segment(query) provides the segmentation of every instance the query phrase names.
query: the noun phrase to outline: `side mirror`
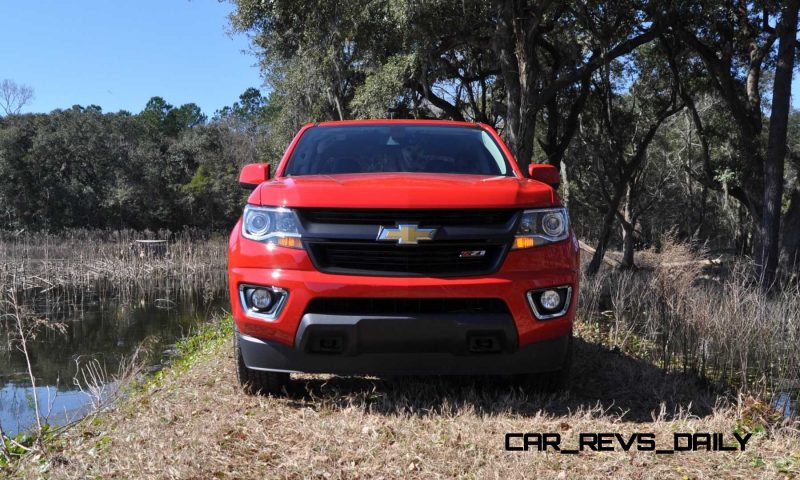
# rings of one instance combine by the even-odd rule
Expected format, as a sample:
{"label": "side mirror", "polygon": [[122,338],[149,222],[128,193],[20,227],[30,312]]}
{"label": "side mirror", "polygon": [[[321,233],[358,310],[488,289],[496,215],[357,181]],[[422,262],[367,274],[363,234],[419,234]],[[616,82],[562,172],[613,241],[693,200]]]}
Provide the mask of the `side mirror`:
{"label": "side mirror", "polygon": [[239,179],[240,186],[243,188],[252,190],[262,183],[270,178],[270,164],[266,163],[255,163],[253,164],[246,164],[242,169]]}
{"label": "side mirror", "polygon": [[530,178],[541,182],[551,186],[552,188],[557,189],[560,183],[560,175],[558,170],[555,166],[547,164],[529,164],[528,171]]}

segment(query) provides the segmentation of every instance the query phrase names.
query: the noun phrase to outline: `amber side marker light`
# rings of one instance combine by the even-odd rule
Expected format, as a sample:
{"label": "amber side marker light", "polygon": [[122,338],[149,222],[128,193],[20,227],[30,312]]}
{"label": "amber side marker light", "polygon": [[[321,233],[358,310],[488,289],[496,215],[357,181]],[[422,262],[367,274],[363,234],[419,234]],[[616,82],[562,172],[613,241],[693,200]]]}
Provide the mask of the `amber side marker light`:
{"label": "amber side marker light", "polygon": [[528,237],[515,237],[513,249],[524,249],[533,247],[535,244],[534,238]]}
{"label": "amber side marker light", "polygon": [[301,249],[303,248],[302,243],[300,238],[296,237],[282,237],[278,239],[277,244],[280,246],[290,248]]}

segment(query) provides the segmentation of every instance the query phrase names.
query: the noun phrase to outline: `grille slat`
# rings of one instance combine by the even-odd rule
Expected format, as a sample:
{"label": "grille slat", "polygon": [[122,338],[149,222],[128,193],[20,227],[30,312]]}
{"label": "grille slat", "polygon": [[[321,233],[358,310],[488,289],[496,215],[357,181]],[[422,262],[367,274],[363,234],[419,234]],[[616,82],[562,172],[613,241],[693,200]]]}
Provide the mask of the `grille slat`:
{"label": "grille slat", "polygon": [[[370,260],[378,261],[388,263],[404,264],[407,263],[423,263],[448,264],[454,261],[465,262],[483,262],[483,258],[459,258],[432,260],[428,259],[410,258],[403,258],[377,257],[371,256]],[[328,260],[336,260],[349,261],[354,258],[351,256],[339,256],[328,254]]]}
{"label": "grille slat", "polygon": [[[455,259],[461,254],[461,248],[447,252],[438,251],[433,253],[423,252],[412,252],[400,250],[391,252],[368,252],[373,258],[380,259],[394,260],[399,259],[413,259],[437,261],[446,259],[451,253]],[[335,250],[329,250],[328,254],[332,256],[343,257],[350,257],[364,254],[364,251],[354,252],[344,252],[337,249]],[[479,259],[482,257],[463,257],[462,260]]]}

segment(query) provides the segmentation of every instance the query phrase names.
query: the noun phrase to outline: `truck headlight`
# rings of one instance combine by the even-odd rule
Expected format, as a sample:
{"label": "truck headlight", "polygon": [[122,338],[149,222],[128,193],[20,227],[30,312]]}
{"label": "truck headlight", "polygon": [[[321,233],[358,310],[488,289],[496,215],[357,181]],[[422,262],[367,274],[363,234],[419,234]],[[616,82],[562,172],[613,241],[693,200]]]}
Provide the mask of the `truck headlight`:
{"label": "truck headlight", "polygon": [[545,209],[537,209],[525,210],[522,215],[515,238],[513,249],[523,249],[552,243],[566,239],[569,235],[569,220],[566,208],[547,208]]}
{"label": "truck headlight", "polygon": [[299,249],[303,248],[298,229],[298,222],[294,211],[286,208],[263,207],[246,205],[243,213],[242,234],[245,238],[270,244]]}

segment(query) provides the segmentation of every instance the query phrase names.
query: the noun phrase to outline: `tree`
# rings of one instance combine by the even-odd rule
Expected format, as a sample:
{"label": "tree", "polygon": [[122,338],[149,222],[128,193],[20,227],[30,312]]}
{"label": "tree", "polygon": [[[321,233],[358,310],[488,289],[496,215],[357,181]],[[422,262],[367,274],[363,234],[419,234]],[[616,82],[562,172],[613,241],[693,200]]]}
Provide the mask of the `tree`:
{"label": "tree", "polygon": [[154,99],[140,116],[124,112],[103,114],[99,107],[74,107],[45,114],[23,114],[0,118],[0,214],[5,227],[35,230],[59,230],[71,228],[89,228],[180,229],[188,226],[214,229],[231,227],[244,200],[236,180],[241,161],[255,161],[255,157],[246,157],[247,150],[239,148],[243,134],[230,129],[223,124],[206,125],[198,108],[192,103],[176,109],[160,99]]}
{"label": "tree", "polygon": [[588,90],[588,81],[593,72],[615,59],[627,54],[656,38],[661,22],[645,11],[647,4],[633,1],[609,2],[571,2],[496,0],[496,29],[494,43],[505,87],[505,135],[512,151],[524,170],[531,161],[534,149],[537,118],[544,112],[546,119],[547,133],[542,145],[549,163],[558,164],[575,132],[577,115],[582,111]]}
{"label": "tree", "polygon": [[223,125],[237,135],[225,136],[225,141],[234,142],[229,148],[236,149],[240,167],[245,163],[261,161],[275,162],[279,156],[273,152],[272,137],[273,124],[279,111],[270,99],[263,96],[259,90],[251,87],[245,90],[239,97],[239,101],[233,103],[233,105],[224,107],[215,113],[211,123]]}
{"label": "tree", "polygon": [[[614,62],[600,69],[592,80],[595,85],[587,109],[581,119],[580,148],[586,151],[583,168],[592,169],[600,195],[602,207],[602,219],[595,252],[587,268],[587,273],[594,274],[598,271],[611,239],[614,222],[619,220],[623,228],[624,266],[633,266],[633,241],[634,229],[638,216],[650,205],[638,203],[648,156],[648,150],[662,124],[669,118],[682,110],[683,106],[677,94],[676,85],[663,73],[657,47],[639,49],[626,68],[621,62]],[[625,82],[632,77],[636,79],[627,92],[620,94]]]}
{"label": "tree", "polygon": [[150,99],[141,113],[140,117],[150,128],[155,129],[170,137],[177,137],[179,133],[187,129],[194,128],[205,123],[207,118],[196,104],[192,103],[185,104],[177,108],[167,102],[162,97],[156,96]]}
{"label": "tree", "polygon": [[0,84],[0,109],[2,109],[5,115],[18,114],[27,105],[33,100],[34,96],[33,90],[30,86],[17,84],[13,81],[5,78]]}
{"label": "tree", "polygon": [[782,249],[780,263],[789,274],[796,275],[800,272],[800,111],[794,110],[789,117],[789,150],[788,154],[789,180],[790,190],[787,194],[788,198],[788,210],[781,224],[781,241]]}
{"label": "tree", "polygon": [[764,162],[764,187],[763,212],[759,226],[760,248],[756,253],[757,263],[762,268],[761,277],[763,287],[770,289],[775,281],[780,250],[780,226],[784,176],[784,165],[787,149],[788,120],[791,100],[791,87],[794,70],[795,47],[797,39],[798,10],[800,6],[800,0],[789,0],[784,7],[776,32],[779,42],[776,70],[773,88],[772,103],[766,156]]}
{"label": "tree", "polygon": [[300,123],[315,119],[342,119],[351,117],[349,104],[354,94],[354,86],[364,80],[360,65],[369,60],[362,53],[364,45],[369,43],[364,34],[375,31],[368,26],[374,18],[381,22],[381,12],[372,12],[367,2],[332,2],[321,0],[302,2],[287,0],[264,2],[253,0],[236,0],[237,9],[230,19],[235,29],[254,32],[254,42],[263,54],[261,61],[267,82],[285,101],[281,102],[284,120],[290,123],[285,130],[296,130]]}
{"label": "tree", "polygon": [[[734,174],[724,186],[720,179],[725,174],[718,166],[715,170],[707,160],[701,172],[696,178],[709,188],[726,191],[746,207],[753,221],[753,251],[763,285],[772,285],[778,256],[779,208],[782,189],[788,106],[797,23],[797,4],[792,0],[783,10],[779,4],[768,3],[742,2],[735,7],[725,0],[674,4],[670,13],[669,29],[664,34],[672,48],[668,56],[674,75],[681,75],[686,63],[700,62],[703,66],[702,73],[710,79],[709,86],[723,101],[737,134],[735,149],[737,154],[724,168]],[[769,67],[777,59],[773,97],[773,113],[776,121],[769,126],[769,142],[764,141],[764,109],[762,105],[765,68]],[[693,110],[691,79],[683,77],[682,96]],[[770,21],[780,17],[778,28],[770,27]],[[699,116],[694,115],[698,130],[702,132]],[[774,44],[780,39],[780,47],[776,58]]]}
{"label": "tree", "polygon": [[517,0],[437,2],[318,2],[236,0],[237,9],[232,16],[234,28],[252,33],[261,58],[262,68],[283,108],[281,118],[288,120],[287,131],[308,121],[357,116],[383,116],[390,106],[414,116],[427,116],[489,123],[501,129],[523,170],[530,164],[536,145],[536,123],[544,121],[547,131],[538,142],[549,163],[559,163],[575,132],[578,116],[589,92],[589,82],[592,72],[655,38],[660,24],[645,11],[647,3],[634,0],[614,1],[555,2],[544,0]]}
{"label": "tree", "polygon": [[167,116],[174,107],[161,97],[159,96],[154,96],[149,99],[145,107],[138,117],[152,128],[160,130],[162,126],[166,121]]}

